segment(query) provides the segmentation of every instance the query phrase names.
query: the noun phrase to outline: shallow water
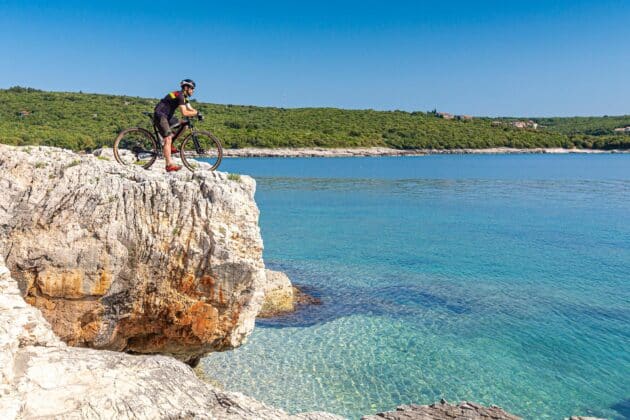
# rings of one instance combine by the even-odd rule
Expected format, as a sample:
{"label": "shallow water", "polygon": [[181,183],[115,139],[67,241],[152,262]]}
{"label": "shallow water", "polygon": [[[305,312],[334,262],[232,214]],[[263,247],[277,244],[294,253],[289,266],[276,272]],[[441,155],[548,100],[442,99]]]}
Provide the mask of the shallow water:
{"label": "shallow water", "polygon": [[203,361],[207,373],[231,390],[239,391],[290,412],[324,410],[355,418],[406,403],[431,403],[442,398],[500,405],[507,410],[530,419],[560,418],[576,414],[620,418],[630,416],[630,155],[460,155],[456,156],[307,159],[256,158],[224,160],[221,170],[252,175],[258,180],[256,199],[260,209],[265,261],[270,268],[280,269],[323,301],[323,305],[310,307],[293,316],[259,322],[247,344],[234,351],[211,355]]}

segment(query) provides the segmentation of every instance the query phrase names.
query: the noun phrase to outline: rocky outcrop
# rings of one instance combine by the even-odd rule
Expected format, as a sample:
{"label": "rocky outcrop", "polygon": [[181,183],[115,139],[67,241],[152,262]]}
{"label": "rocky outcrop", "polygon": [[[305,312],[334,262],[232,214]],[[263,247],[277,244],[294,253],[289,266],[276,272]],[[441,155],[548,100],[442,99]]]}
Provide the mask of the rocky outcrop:
{"label": "rocky outcrop", "polygon": [[52,418],[79,419],[128,418],[213,419],[341,420],[341,417],[326,413],[307,413],[293,416],[241,394],[221,391],[198,379],[190,367],[170,357],[134,355],[116,352],[66,346],[53,332],[39,310],[29,305],[22,299],[20,290],[0,257],[0,419]]}
{"label": "rocky outcrop", "polygon": [[469,402],[462,402],[459,404],[450,404],[443,399],[439,403],[428,405],[404,405],[397,408],[396,411],[379,413],[375,415],[365,416],[361,420],[463,420],[518,420],[522,418],[506,412],[498,406],[485,407],[481,405]]}
{"label": "rocky outcrop", "polygon": [[286,273],[267,269],[265,270],[266,280],[264,287],[264,298],[262,307],[258,315],[259,318],[269,318],[284,315],[296,311],[300,307],[304,305],[318,305],[322,302],[317,298],[309,295],[298,287],[292,284]]}
{"label": "rocky outcrop", "polygon": [[294,311],[296,294],[290,280],[287,275],[281,272],[267,269],[265,270],[266,280],[264,287],[264,300],[260,311],[257,317],[265,318],[274,316],[283,313]]}
{"label": "rocky outcrop", "polygon": [[79,155],[62,149],[39,147],[22,148],[0,145],[0,186],[4,193],[0,208],[0,249],[27,302],[39,308],[61,338],[70,345],[139,353],[162,353],[191,363],[207,352],[225,350],[240,345],[253,328],[256,315],[260,307],[265,276],[262,255],[263,246],[258,225],[259,212],[254,201],[255,181],[246,175],[232,181],[225,173],[207,171],[168,173],[157,163],[152,171],[123,166],[103,156]]}

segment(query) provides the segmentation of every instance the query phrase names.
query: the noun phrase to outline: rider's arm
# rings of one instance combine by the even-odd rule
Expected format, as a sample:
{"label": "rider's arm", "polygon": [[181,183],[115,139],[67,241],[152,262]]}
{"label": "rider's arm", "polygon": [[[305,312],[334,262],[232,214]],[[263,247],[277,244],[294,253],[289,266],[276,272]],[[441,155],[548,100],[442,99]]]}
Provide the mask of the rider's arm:
{"label": "rider's arm", "polygon": [[180,104],[179,109],[181,113],[184,117],[190,117],[197,116],[199,112],[193,108],[192,107],[189,103],[185,104],[181,105]]}

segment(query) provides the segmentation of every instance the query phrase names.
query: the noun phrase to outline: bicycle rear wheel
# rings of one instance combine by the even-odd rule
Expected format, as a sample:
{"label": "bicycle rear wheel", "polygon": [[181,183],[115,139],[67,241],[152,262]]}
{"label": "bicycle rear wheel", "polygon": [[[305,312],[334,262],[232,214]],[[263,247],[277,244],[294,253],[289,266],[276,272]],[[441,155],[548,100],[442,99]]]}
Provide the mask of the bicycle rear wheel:
{"label": "bicycle rear wheel", "polygon": [[115,158],[118,162],[124,165],[137,165],[147,169],[153,164],[158,156],[158,150],[157,143],[153,135],[144,129],[135,127],[124,130],[119,134],[115,141],[113,150]]}
{"label": "bicycle rear wheel", "polygon": [[203,162],[210,165],[210,170],[214,170],[218,168],[222,159],[222,146],[220,141],[212,133],[205,131],[194,131],[185,137],[181,144],[180,156],[183,163],[189,170],[193,171],[204,168],[198,162]]}

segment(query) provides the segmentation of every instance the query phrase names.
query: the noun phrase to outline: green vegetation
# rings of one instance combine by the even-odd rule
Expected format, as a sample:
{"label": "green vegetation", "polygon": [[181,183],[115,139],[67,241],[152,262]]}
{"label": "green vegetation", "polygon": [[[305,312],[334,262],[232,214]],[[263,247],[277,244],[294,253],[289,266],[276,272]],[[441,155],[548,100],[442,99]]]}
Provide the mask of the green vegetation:
{"label": "green vegetation", "polygon": [[241,177],[240,174],[239,174],[232,173],[228,174],[228,179],[234,181],[239,182],[241,181]]}
{"label": "green vegetation", "polygon": [[556,118],[534,118],[533,120],[544,126],[547,130],[568,135],[589,135],[593,136],[614,135],[614,128],[630,126],[630,115],[625,116],[582,117]]}
{"label": "green vegetation", "polygon": [[[385,146],[402,149],[429,148],[447,149],[462,148],[513,147],[521,148],[544,147],[630,148],[630,136],[613,132],[613,128],[630,125],[630,116],[615,117],[563,118],[535,118],[544,128],[536,130],[514,128],[506,124],[493,126],[491,118],[476,118],[471,121],[445,120],[430,112],[377,111],[371,110],[345,110],[330,108],[312,108],[290,109],[265,107],[207,104],[193,101],[193,105],[206,115],[205,121],[196,125],[200,128],[210,129],[221,139],[226,148],[260,147],[352,147]],[[111,146],[118,132],[127,127],[138,126],[150,128],[151,122],[142,112],[153,110],[157,99],[95,94],[47,92],[29,88],[14,87],[0,92],[0,143],[19,145],[47,145],[79,150],[88,150],[104,146]]]}

